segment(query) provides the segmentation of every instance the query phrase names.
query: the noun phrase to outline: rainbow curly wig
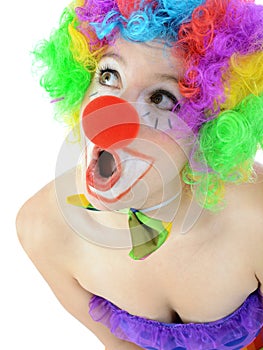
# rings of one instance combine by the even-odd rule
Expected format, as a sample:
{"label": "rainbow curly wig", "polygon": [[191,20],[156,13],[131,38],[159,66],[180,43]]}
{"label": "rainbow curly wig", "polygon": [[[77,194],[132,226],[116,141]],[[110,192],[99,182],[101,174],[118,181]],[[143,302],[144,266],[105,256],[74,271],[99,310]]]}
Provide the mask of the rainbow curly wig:
{"label": "rainbow curly wig", "polygon": [[206,208],[214,210],[223,206],[226,182],[239,183],[253,181],[254,177],[253,165],[256,152],[263,144],[263,6],[256,5],[253,0],[127,0],[75,0],[62,14],[59,28],[52,33],[49,40],[40,42],[34,51],[34,61],[41,72],[41,84],[49,94],[56,107],[56,116],[72,128],[79,123],[79,114],[81,102],[89,86],[101,55],[108,45],[112,45],[119,35],[125,39],[136,43],[154,40],[160,40],[171,47],[173,54],[180,57],[184,66],[184,74],[179,83],[180,90],[183,97],[180,103],[181,108],[177,114],[197,136],[190,159],[183,172],[183,180],[193,188],[200,204]]}

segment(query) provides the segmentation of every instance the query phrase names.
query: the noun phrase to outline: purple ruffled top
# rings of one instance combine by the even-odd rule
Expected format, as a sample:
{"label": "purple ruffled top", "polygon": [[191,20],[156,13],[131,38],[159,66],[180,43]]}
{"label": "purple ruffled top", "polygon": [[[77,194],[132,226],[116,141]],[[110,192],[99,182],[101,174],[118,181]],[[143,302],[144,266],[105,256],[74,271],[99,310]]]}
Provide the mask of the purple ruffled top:
{"label": "purple ruffled top", "polygon": [[89,305],[90,309],[89,312],[94,321],[100,322],[110,329],[111,332],[118,338],[134,343],[143,348],[149,350],[238,350],[243,348],[250,344],[258,334],[263,326],[263,296],[258,289],[252,293],[238,309],[229,315],[219,320],[206,323],[189,323],[185,324],[181,323],[164,323],[149,319],[132,315],[103,298],[95,295],[91,299]]}

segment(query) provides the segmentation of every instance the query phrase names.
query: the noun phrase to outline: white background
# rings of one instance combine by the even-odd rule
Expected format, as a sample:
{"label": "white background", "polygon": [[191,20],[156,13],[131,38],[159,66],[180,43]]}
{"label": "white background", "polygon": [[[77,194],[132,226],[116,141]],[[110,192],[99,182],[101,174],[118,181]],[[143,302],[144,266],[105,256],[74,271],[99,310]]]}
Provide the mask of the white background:
{"label": "white background", "polygon": [[[17,211],[24,202],[47,183],[55,177],[55,167],[57,155],[65,135],[63,127],[52,120],[52,107],[37,82],[32,77],[30,51],[38,40],[48,36],[51,28],[57,26],[57,21],[63,9],[68,3],[63,0],[46,0],[42,3],[30,0],[22,1],[16,0],[12,2],[4,1],[1,6],[1,65],[1,135],[0,139],[1,145],[1,198],[0,202],[2,227],[0,238],[0,272],[1,279],[0,296],[0,349],[55,350],[83,349],[104,350],[104,347],[93,334],[66,312],[57,301],[50,289],[22,250],[16,237],[15,226],[15,219]],[[263,4],[263,0],[257,2]]]}

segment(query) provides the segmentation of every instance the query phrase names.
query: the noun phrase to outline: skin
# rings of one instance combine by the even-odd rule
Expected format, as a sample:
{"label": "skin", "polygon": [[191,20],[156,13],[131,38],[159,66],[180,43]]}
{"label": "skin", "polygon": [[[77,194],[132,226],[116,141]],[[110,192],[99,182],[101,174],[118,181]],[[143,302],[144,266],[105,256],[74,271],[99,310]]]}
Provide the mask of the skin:
{"label": "skin", "polygon": [[[115,338],[104,326],[92,320],[88,313],[88,301],[94,295],[100,295],[131,314],[168,323],[181,319],[184,323],[193,322],[208,322],[218,320],[236,310],[252,292],[260,286],[263,279],[263,199],[262,167],[255,163],[255,171],[258,175],[256,183],[237,186],[227,186],[226,197],[227,206],[224,210],[215,213],[202,210],[187,234],[181,234],[181,229],[192,198],[187,187],[181,186],[180,173],[187,159],[187,154],[171,135],[167,133],[167,111],[157,111],[159,107],[149,101],[149,96],[161,82],[152,76],[154,72],[180,75],[180,64],[175,61],[159,59],[160,47],[126,43],[119,39],[116,48],[117,52],[125,58],[126,66],[114,61],[112,57],[105,57],[122,76],[121,84],[116,87],[102,85],[94,80],[83,101],[82,112],[91,99],[90,95],[96,91],[100,94],[111,94],[133,102],[143,102],[143,106],[149,108],[153,115],[162,114],[162,122],[159,129],[153,128],[151,122],[142,124],[138,138],[132,141],[129,148],[135,151],[140,151],[143,143],[143,154],[153,158],[155,166],[143,177],[143,184],[138,181],[129,193],[113,203],[104,202],[101,198],[97,199],[86,192],[87,197],[97,207],[101,209],[107,207],[108,211],[95,212],[79,210],[57,200],[57,188],[63,194],[62,198],[74,193],[76,180],[80,188],[85,189],[83,178],[87,164],[82,165],[80,173],[73,169],[48,184],[25,203],[18,214],[17,221],[18,236],[24,249],[52,289],[56,296],[65,308],[91,330],[109,350],[139,350],[138,346]],[[178,187],[182,192],[180,199],[159,210],[149,213],[150,216],[173,221],[173,229],[170,237],[160,249],[143,261],[134,261],[128,255],[131,247],[119,249],[94,243],[91,238],[94,233],[98,242],[106,237],[113,237],[113,233],[124,242],[129,236],[127,216],[112,210],[130,207],[145,208],[160,203],[178,191]],[[68,223],[68,213],[74,213],[75,220],[79,222],[84,221],[88,233],[84,240],[81,231],[78,235]],[[171,89],[179,94],[176,81],[161,81],[162,88]],[[167,166],[167,159],[178,170],[172,173]],[[142,190],[142,185],[146,187],[148,196]],[[152,60],[152,65],[146,63]]]}
{"label": "skin", "polygon": [[[125,172],[130,175],[138,161],[134,155],[139,154],[137,158],[145,160],[141,172],[135,172],[131,177],[133,182],[122,173],[121,178],[124,183],[123,189],[130,188],[128,192],[117,200],[113,189],[111,194],[107,200],[90,192],[83,190],[87,197],[97,209],[113,210],[131,207],[138,208],[146,208],[157,204],[168,199],[178,191],[178,180],[175,185],[175,177],[179,175],[187,159],[188,150],[184,150],[174,139],[169,126],[170,111],[174,105],[172,99],[164,94],[157,93],[161,89],[173,94],[174,99],[180,100],[180,95],[177,81],[181,73],[180,62],[171,57],[169,49],[161,62],[159,56],[164,54],[162,44],[154,43],[150,44],[134,44],[118,39],[114,46],[109,48],[103,56],[98,67],[109,70],[100,75],[97,73],[82,103],[81,116],[87,104],[99,96],[110,95],[119,97],[133,104],[137,110],[139,117],[149,113],[148,117],[140,117],[140,129],[136,138],[125,149],[117,149],[116,152],[119,157],[121,165],[125,168],[127,155],[133,159],[131,169]],[[142,173],[147,173],[143,178],[144,186],[151,196],[147,196],[142,187],[142,181],[137,181]],[[153,97],[157,102],[162,99],[160,103],[150,102]],[[92,158],[86,162],[87,168]],[[155,128],[157,118],[159,125]],[[138,67],[138,58],[141,63]],[[81,182],[84,182],[85,173]],[[121,189],[118,193],[125,192]],[[151,164],[151,170],[147,169]],[[90,141],[85,138],[86,143]]]}

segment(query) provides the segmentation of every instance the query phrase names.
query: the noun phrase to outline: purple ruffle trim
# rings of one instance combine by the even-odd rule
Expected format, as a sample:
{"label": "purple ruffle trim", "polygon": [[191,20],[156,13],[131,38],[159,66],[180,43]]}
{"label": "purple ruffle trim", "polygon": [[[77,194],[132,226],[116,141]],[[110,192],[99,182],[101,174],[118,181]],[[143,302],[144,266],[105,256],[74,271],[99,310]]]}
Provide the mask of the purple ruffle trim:
{"label": "purple ruffle trim", "polygon": [[231,314],[217,321],[205,323],[171,324],[164,323],[132,315],[113,304],[109,301],[96,295],[91,298],[89,305],[90,309],[89,312],[94,321],[100,322],[110,329],[113,334],[120,339],[132,342],[145,349],[151,350],[236,350],[244,348],[253,341],[263,326],[263,298],[258,289],[252,293],[238,309]]}

